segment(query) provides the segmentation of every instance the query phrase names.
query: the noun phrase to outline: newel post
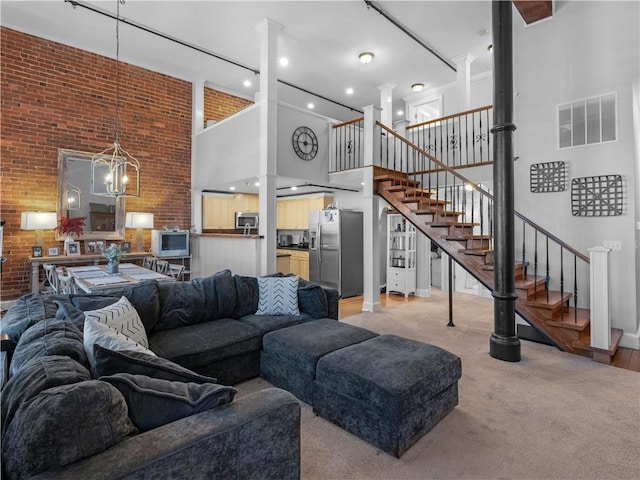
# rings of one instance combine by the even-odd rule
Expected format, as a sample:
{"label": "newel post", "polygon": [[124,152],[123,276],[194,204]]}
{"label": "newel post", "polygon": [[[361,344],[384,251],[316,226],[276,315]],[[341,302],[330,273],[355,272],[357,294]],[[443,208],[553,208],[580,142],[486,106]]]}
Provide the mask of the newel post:
{"label": "newel post", "polygon": [[[609,291],[608,255],[611,250],[601,246],[598,246],[588,249],[590,257],[590,328],[591,346],[598,349],[605,350],[609,349],[611,342]],[[600,361],[594,351],[593,360]],[[604,363],[609,363],[608,360]]]}

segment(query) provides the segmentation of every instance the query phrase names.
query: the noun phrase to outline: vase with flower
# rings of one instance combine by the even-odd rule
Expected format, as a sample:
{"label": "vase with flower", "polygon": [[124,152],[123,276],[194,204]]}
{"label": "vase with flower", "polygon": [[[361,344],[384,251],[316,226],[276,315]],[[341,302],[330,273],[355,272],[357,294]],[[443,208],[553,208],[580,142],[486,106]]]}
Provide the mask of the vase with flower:
{"label": "vase with flower", "polygon": [[101,250],[102,256],[108,260],[106,272],[109,274],[117,274],[119,271],[119,262],[123,257],[119,247],[116,244],[112,243],[106,248]]}
{"label": "vase with flower", "polygon": [[64,254],[68,256],[68,247],[69,243],[73,243],[74,239],[72,235],[78,237],[82,235],[86,217],[76,217],[72,218],[68,217],[61,217],[59,220],[59,224],[55,231],[62,235],[66,235],[64,243]]}

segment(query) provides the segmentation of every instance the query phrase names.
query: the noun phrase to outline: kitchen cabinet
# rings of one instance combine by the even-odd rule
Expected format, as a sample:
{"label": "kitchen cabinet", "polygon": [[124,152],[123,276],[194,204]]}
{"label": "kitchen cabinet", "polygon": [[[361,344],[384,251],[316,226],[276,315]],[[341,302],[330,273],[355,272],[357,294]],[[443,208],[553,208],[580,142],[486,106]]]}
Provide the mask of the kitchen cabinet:
{"label": "kitchen cabinet", "polygon": [[322,195],[317,197],[308,197],[292,199],[281,199],[277,201],[277,228],[289,230],[304,230],[308,229],[308,217],[310,211],[323,209],[334,200],[331,196]]}
{"label": "kitchen cabinet", "polygon": [[291,273],[290,260],[291,256],[289,251],[285,250],[277,250],[276,268],[277,272],[286,274]]}
{"label": "kitchen cabinet", "polygon": [[290,262],[290,272],[298,276],[303,279],[308,280],[309,278],[309,255],[308,251],[300,251],[290,250],[289,253],[291,253]]}
{"label": "kitchen cabinet", "polygon": [[407,296],[411,293],[415,294],[416,290],[416,231],[415,226],[408,222],[399,214],[387,214],[387,293],[394,292],[401,293]]}
{"label": "kitchen cabinet", "polygon": [[203,229],[235,229],[235,212],[258,212],[258,195],[246,194],[237,194],[233,196],[203,196],[202,214],[202,218]]}

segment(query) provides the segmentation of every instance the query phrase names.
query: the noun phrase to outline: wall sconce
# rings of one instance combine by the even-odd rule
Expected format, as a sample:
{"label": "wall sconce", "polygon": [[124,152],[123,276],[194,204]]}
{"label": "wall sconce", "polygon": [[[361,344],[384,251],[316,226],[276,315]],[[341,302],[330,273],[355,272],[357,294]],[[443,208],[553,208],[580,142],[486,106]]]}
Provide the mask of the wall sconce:
{"label": "wall sconce", "polygon": [[142,252],[142,229],[152,229],[154,225],[154,216],[152,213],[132,212],[126,212],[125,228],[136,228],[136,252]]}
{"label": "wall sconce", "polygon": [[21,217],[21,229],[26,230],[35,230],[35,246],[43,246],[43,230],[54,230],[57,226],[57,216],[56,212],[22,212]]}
{"label": "wall sconce", "polygon": [[70,183],[68,183],[67,202],[67,210],[81,210],[81,190],[77,187]]}
{"label": "wall sconce", "polygon": [[420,92],[423,90],[424,86],[424,84],[420,83],[415,83],[411,85],[411,87],[412,91],[416,92]]}
{"label": "wall sconce", "polygon": [[373,59],[375,55],[373,53],[369,52],[364,52],[359,54],[359,58],[361,62],[361,63],[366,64],[370,63]]}

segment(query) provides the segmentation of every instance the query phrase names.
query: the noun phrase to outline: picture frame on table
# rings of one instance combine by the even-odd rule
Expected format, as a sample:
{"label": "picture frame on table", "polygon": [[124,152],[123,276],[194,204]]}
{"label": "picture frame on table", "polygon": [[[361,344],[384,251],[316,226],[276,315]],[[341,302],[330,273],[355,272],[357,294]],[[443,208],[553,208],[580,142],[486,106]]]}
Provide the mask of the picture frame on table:
{"label": "picture frame on table", "polygon": [[86,242],[85,243],[85,253],[88,254],[98,253],[100,252],[96,250],[96,242],[94,241],[88,241]]}
{"label": "picture frame on table", "polygon": [[95,241],[95,253],[100,253],[104,250],[105,246],[105,242],[103,241]]}
{"label": "picture frame on table", "polygon": [[73,242],[69,242],[67,245],[67,256],[78,256],[81,254],[80,250],[80,246],[79,242],[75,241]]}
{"label": "picture frame on table", "polygon": [[120,249],[121,253],[130,253],[131,251],[131,242],[127,241],[124,241],[120,243]]}
{"label": "picture frame on table", "polygon": [[32,257],[42,257],[43,255],[43,250],[41,246],[33,246],[32,249]]}
{"label": "picture frame on table", "polygon": [[52,257],[59,256],[59,247],[57,246],[49,246],[47,250],[47,256]]}

